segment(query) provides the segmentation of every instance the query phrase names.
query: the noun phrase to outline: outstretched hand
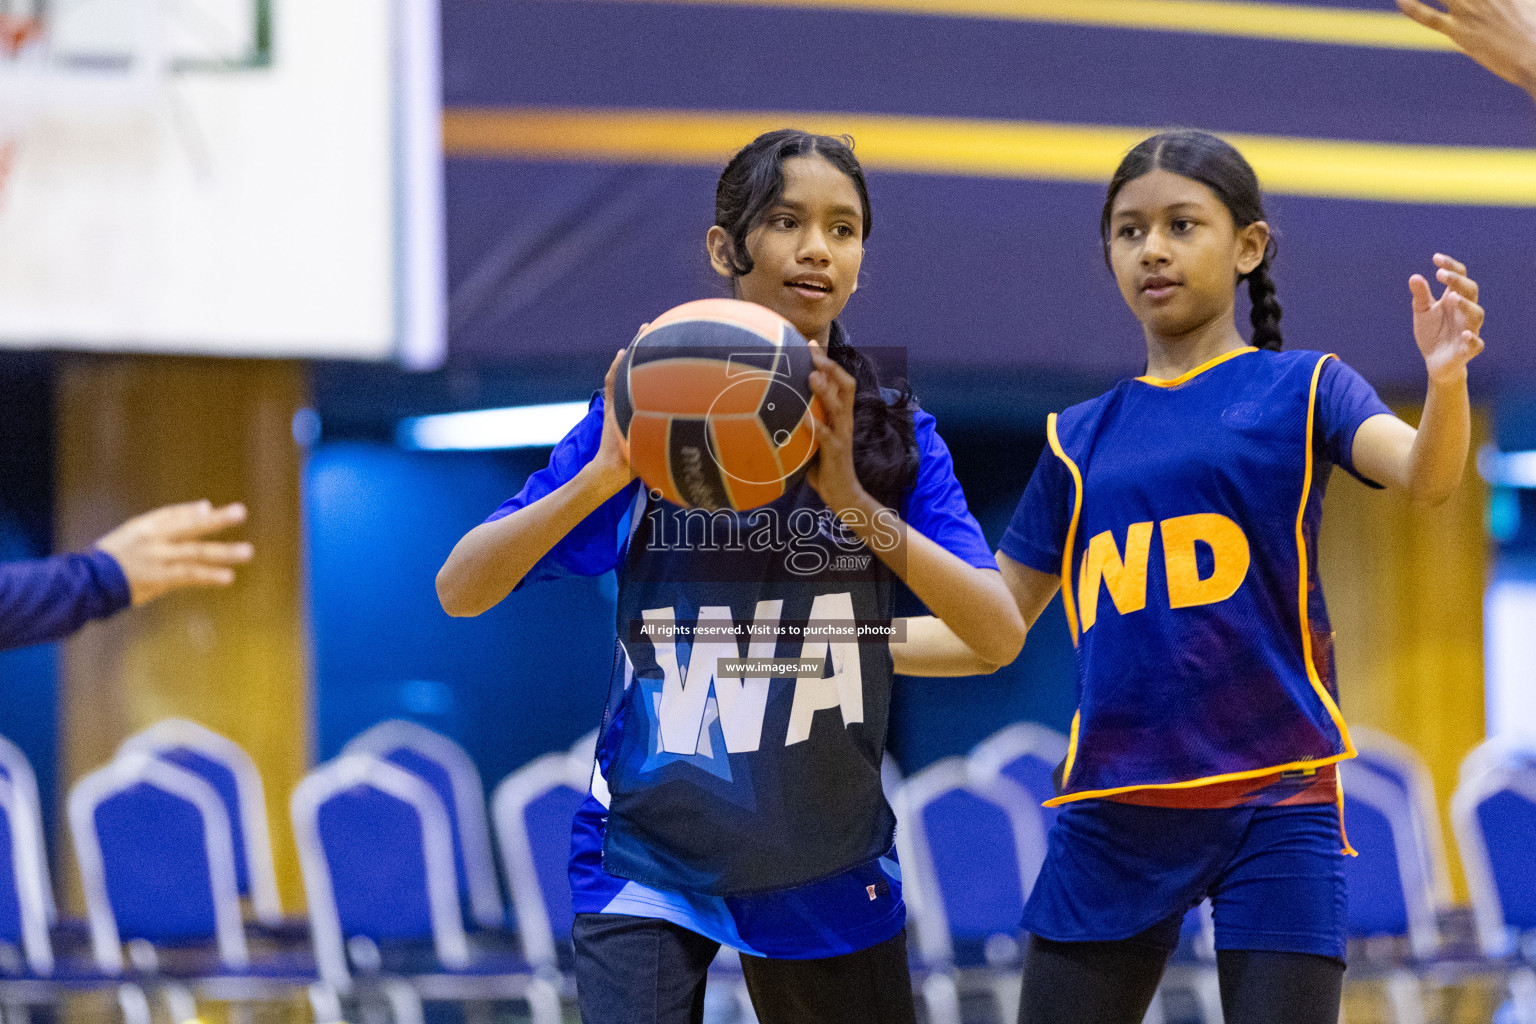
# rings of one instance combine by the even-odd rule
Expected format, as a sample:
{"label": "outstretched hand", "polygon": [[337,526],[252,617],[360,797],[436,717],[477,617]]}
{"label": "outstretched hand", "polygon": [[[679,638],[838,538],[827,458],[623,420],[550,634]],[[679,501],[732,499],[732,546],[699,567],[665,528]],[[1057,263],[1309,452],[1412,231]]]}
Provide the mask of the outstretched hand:
{"label": "outstretched hand", "polygon": [[140,605],[178,588],[194,586],[226,586],[235,580],[233,566],[251,561],[254,551],[249,542],[216,542],[202,539],[244,522],[247,514],[245,506],[237,502],[217,509],[207,499],[163,507],[130,519],[101,538],[94,546],[113,557],[128,581],[133,605]]}
{"label": "outstretched hand", "polygon": [[840,365],[813,346],[812,356],[815,367],[809,378],[810,386],[821,407],[816,430],[819,441],[818,455],[807,470],[807,481],[835,514],[860,507],[865,492],[857,476],[853,459],[853,428],[856,386],[854,378]]}
{"label": "outstretched hand", "polygon": [[1536,0],[1440,0],[1448,10],[1443,11],[1418,0],[1397,0],[1398,8],[1413,20],[1448,37],[1457,47],[1498,76],[1524,89],[1536,100]]}
{"label": "outstretched hand", "polygon": [[1466,265],[1446,255],[1435,254],[1436,279],[1446,286],[1441,296],[1435,300],[1429,283],[1422,275],[1414,274],[1410,279],[1415,339],[1424,358],[1430,381],[1434,383],[1454,382],[1463,373],[1468,362],[1483,350],[1484,343],[1479,333],[1484,322],[1485,312],[1477,302],[1479,291],[1477,283],[1468,276]]}

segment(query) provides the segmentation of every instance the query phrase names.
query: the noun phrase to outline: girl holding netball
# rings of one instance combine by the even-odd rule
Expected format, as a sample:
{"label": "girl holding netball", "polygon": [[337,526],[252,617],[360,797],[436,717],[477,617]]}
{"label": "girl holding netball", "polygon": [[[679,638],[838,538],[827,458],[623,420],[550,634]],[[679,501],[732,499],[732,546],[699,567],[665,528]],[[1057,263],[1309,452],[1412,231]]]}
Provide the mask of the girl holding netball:
{"label": "girl holding netball", "polygon": [[[1229,1024],[1336,1024],[1344,965],[1345,895],[1340,860],[1347,850],[1335,764],[1355,754],[1337,704],[1327,615],[1318,581],[1315,550],[1324,488],[1332,467],[1435,504],[1457,487],[1469,448],[1467,364],[1483,347],[1477,285],[1454,258],[1434,256],[1441,296],[1418,274],[1410,279],[1414,335],[1428,370],[1428,393],[1418,430],[1392,415],[1362,378],[1331,354],[1281,350],[1280,310],[1269,274],[1274,248],[1255,174],[1237,150],[1205,132],[1173,131],[1146,139],[1126,156],[1111,181],[1100,224],[1105,257],[1147,340],[1146,373],[1048,419],[1048,443],[1001,545],[997,561],[1027,623],[1033,623],[1059,586],[1077,651],[1079,703],[1053,803],[1063,806],[1023,922],[1031,935],[1025,958],[1020,1020],[1029,1024],[1136,1024],[1147,1010],[1186,911],[1208,895],[1213,900],[1223,1012]],[[1234,284],[1246,281],[1252,302],[1252,343],[1241,337],[1234,319]]]}
{"label": "girl holding netball", "polygon": [[[903,652],[922,647],[966,652],[938,671],[986,671],[1013,660],[1023,642],[1023,622],[971,515],[931,416],[880,384],[872,364],[852,348],[837,318],[856,286],[872,215],[863,172],[845,141],[791,130],[762,135],[734,156],[720,178],[707,253],[737,297],[774,309],[813,343],[811,385],[826,411],[816,463],[781,499],[749,513],[710,512],[700,531],[684,510],[648,495],[634,478],[612,411],[613,368],[584,420],[554,449],[549,465],[457,545],[438,575],[439,598],[451,615],[477,615],[521,584],[570,573],[618,572],[618,646],[590,796],[576,816],[571,864],[578,994],[586,1024],[670,1024],[701,1020],[705,974],[721,943],[741,951],[747,987],[763,1024],[914,1022],[899,882],[887,860],[895,824],[879,783],[893,673],[935,670]],[[910,621],[909,642],[832,644],[828,678],[734,679],[716,676],[718,648],[661,639],[640,627],[657,622],[764,625],[834,619],[889,623],[896,581],[901,580],[935,615]],[[795,530],[795,548],[717,545],[717,527],[767,519],[803,524],[810,516],[818,531]],[[789,557],[811,542],[841,552],[862,539],[874,556],[808,574]],[[730,654],[805,656],[799,642],[788,637]],[[682,694],[693,694],[697,725],[682,719]]]}

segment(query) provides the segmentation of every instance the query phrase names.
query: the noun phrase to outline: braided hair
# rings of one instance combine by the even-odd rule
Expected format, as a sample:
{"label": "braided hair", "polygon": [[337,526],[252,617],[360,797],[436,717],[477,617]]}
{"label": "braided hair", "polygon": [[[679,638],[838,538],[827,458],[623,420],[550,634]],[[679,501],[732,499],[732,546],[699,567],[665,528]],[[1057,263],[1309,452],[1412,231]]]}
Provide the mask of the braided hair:
{"label": "braided hair", "polygon": [[[726,166],[717,184],[715,224],[725,230],[731,239],[729,262],[736,277],[750,273],[755,265],[747,247],[747,236],[762,223],[768,211],[782,198],[785,186],[784,161],[795,156],[820,156],[849,178],[860,197],[863,239],[867,239],[873,222],[866,180],[848,137],[831,137],[794,129],[781,129],[761,135],[739,151]],[[883,386],[875,363],[847,342],[840,329],[834,329],[826,353],[855,379],[853,438],[855,470],[864,488],[888,507],[898,507],[906,488],[915,477],[918,459],[913,418],[914,398],[905,387],[894,393]]]}
{"label": "braided hair", "polygon": [[[1159,168],[1197,181],[1209,188],[1225,204],[1238,230],[1267,218],[1256,173],[1239,151],[1215,135],[1193,129],[1177,129],[1157,134],[1139,143],[1124,157],[1111,180],[1101,216],[1101,238],[1105,260],[1109,262],[1111,213],[1115,198],[1127,183]],[[1282,312],[1270,272],[1278,247],[1272,231],[1259,265],[1237,280],[1247,282],[1251,304],[1252,344],[1260,349],[1281,350],[1283,342],[1280,326]]]}

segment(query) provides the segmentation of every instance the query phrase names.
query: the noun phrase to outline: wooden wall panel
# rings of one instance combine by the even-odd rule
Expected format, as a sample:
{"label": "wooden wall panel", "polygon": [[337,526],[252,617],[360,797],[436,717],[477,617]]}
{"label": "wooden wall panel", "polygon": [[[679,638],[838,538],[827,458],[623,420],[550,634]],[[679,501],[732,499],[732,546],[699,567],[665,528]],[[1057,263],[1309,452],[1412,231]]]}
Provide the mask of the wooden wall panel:
{"label": "wooden wall panel", "polygon": [[[287,809],[288,796],[306,769],[311,744],[300,497],[301,450],[291,436],[292,416],[308,400],[305,365],[293,362],[145,357],[73,357],[61,364],[56,407],[58,545],[81,549],[126,518],[166,503],[205,498],[220,504],[240,499],[249,507],[248,523],[229,535],[252,540],[257,555],[228,589],[181,591],[85,629],[66,645],[61,693],[61,788],[107,761],[123,738],[166,716],[188,717],[236,740],[252,755],[263,773],[280,891],[290,910],[303,904]],[[78,909],[79,893],[67,834],[52,837],[69,868],[60,875]]]}
{"label": "wooden wall panel", "polygon": [[[1326,499],[1320,545],[1320,572],[1336,637],[1335,652],[1342,708],[1347,721],[1372,726],[1413,746],[1428,762],[1437,790],[1458,900],[1466,900],[1466,889],[1452,841],[1448,810],[1461,759],[1485,736],[1483,602],[1490,559],[1486,523],[1487,487],[1470,464],[1458,490],[1444,505],[1430,509],[1414,506],[1404,495],[1369,489],[1340,470],[1334,473]],[[1473,426],[1473,450],[1488,434],[1480,416]],[[1417,422],[1417,410],[1399,409],[1408,422]]]}

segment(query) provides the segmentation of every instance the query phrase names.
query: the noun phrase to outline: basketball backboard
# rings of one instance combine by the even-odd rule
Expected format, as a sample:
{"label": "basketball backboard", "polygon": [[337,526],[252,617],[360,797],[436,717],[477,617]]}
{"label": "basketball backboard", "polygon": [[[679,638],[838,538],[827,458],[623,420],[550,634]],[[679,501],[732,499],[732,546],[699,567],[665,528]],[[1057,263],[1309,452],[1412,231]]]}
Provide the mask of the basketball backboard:
{"label": "basketball backboard", "polygon": [[36,20],[43,28],[50,59],[65,66],[125,66],[144,55],[143,36],[151,31],[161,36],[157,44],[176,71],[263,67],[271,58],[272,0],[177,0],[173,3],[148,5],[138,0],[0,0],[0,14]]}
{"label": "basketball backboard", "polygon": [[211,354],[386,359],[426,366],[441,358],[441,186],[436,2],[429,0],[0,0],[0,37],[18,41],[0,51],[0,346]]}

